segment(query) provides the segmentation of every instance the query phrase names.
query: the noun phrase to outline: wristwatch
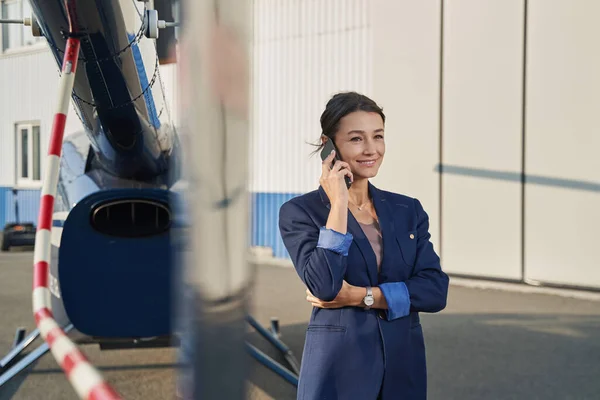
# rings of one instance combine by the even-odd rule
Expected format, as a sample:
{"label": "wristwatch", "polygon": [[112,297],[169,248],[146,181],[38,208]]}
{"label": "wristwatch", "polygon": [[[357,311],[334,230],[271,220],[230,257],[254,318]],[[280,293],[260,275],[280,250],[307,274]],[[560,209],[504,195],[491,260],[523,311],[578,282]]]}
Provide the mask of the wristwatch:
{"label": "wristwatch", "polygon": [[365,305],[364,309],[367,310],[369,310],[374,303],[374,299],[371,287],[367,287],[367,293],[365,297],[363,299],[363,304]]}

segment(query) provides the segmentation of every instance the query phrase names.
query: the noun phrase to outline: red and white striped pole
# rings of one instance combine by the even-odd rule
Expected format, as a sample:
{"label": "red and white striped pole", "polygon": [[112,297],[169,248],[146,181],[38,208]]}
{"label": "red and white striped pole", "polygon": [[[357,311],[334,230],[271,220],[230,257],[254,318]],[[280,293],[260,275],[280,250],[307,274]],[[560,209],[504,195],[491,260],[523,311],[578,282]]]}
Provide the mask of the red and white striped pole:
{"label": "red and white striped pole", "polygon": [[47,342],[54,357],[65,373],[68,379],[81,399],[92,400],[116,400],[121,398],[104,380],[100,374],[90,363],[84,355],[68,337],[54,319],[51,309],[51,299],[48,284],[48,277],[51,248],[51,233],[54,202],[59,174],[61,151],[66,120],[72,92],[80,47],[80,42],[78,38],[70,37],[67,42],[60,81],[59,96],[59,108],[54,118],[41,196],[41,204],[39,212],[34,254],[33,307],[33,311],[36,323],[42,337]]}

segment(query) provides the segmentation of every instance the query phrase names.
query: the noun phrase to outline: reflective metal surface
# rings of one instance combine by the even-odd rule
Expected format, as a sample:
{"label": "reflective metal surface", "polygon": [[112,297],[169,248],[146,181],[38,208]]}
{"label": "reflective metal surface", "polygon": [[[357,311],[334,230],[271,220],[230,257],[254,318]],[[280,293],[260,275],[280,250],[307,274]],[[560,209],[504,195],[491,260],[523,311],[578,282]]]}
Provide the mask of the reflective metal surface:
{"label": "reflective metal surface", "polygon": [[[77,113],[90,139],[94,152],[92,163],[119,177],[145,181],[158,181],[169,184],[176,179],[178,144],[160,77],[159,62],[154,41],[144,37],[145,2],[110,0],[76,0],[76,17],[81,39],[80,64],[74,86],[73,99]],[[33,9],[58,65],[61,65],[66,41],[64,35],[68,25],[63,0],[31,0]]]}
{"label": "reflective metal surface", "polygon": [[252,30],[251,2],[233,0],[189,1],[183,2],[180,61],[181,114],[184,118],[185,162],[185,178],[189,184],[184,192],[189,224],[188,247],[179,256],[185,263],[184,280],[192,287],[182,305],[186,308],[183,318],[187,323],[182,345],[183,359],[188,361],[189,368],[184,371],[182,388],[187,398],[204,399],[212,398],[235,399],[246,399],[247,358],[244,337],[252,271],[247,260],[249,215],[247,186],[248,172],[248,148],[250,129],[249,79],[250,69],[250,41]]}

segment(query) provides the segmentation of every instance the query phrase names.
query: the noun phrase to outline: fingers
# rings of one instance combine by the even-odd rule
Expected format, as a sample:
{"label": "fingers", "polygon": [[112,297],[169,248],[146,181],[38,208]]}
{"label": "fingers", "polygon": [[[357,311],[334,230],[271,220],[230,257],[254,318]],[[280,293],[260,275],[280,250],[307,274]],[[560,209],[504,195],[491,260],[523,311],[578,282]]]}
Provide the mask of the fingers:
{"label": "fingers", "polygon": [[337,303],[334,301],[330,302],[326,302],[319,299],[312,295],[308,289],[307,291],[306,290],[307,294],[306,300],[311,303],[312,307],[323,308],[337,308]]}
{"label": "fingers", "polygon": [[353,182],[353,175],[349,168],[347,169],[343,169],[342,171],[344,175],[349,177],[351,182]]}
{"label": "fingers", "polygon": [[346,165],[342,165],[339,169],[336,170],[332,169],[330,173],[330,174],[334,174],[334,173],[341,178],[345,178],[343,177],[345,176],[349,177],[351,182],[353,182],[353,174],[350,169],[349,165],[345,163],[341,163]]}
{"label": "fingers", "polygon": [[336,173],[337,174],[341,177],[348,176],[350,179],[352,183],[353,180],[353,175],[351,171],[350,166],[347,162],[337,161],[333,168],[331,169],[330,174]]}
{"label": "fingers", "polygon": [[306,298],[307,300],[308,301],[312,303],[322,303],[322,301],[314,296],[309,294]]}
{"label": "fingers", "polygon": [[343,178],[345,176],[349,177],[350,181],[353,182],[353,175],[350,169],[350,165],[347,163],[340,160],[336,160],[332,167],[331,165],[334,160],[336,152],[334,150],[323,160],[322,165],[322,174],[319,181],[322,186],[326,180],[333,179],[337,177]]}
{"label": "fingers", "polygon": [[336,153],[334,149],[322,162],[322,171],[326,176],[330,172],[336,172],[343,168],[349,168],[349,164],[340,160],[336,160],[332,167],[332,165]]}
{"label": "fingers", "polygon": [[331,169],[327,171],[322,175],[322,179],[326,179],[331,178],[337,176],[341,177],[346,176],[350,177],[351,180],[353,180],[353,175],[350,169],[350,165],[348,163],[338,160]]}
{"label": "fingers", "polygon": [[337,160],[332,168],[330,172],[333,173],[341,171],[343,169],[349,169],[350,167],[348,163],[338,160]]}
{"label": "fingers", "polygon": [[332,150],[332,151],[327,158],[324,159],[322,163],[322,170],[324,177],[330,171],[331,167],[331,165],[335,156],[335,150]]}
{"label": "fingers", "polygon": [[311,293],[309,289],[306,289],[306,295],[307,293],[306,300],[316,307],[323,308],[324,308],[323,304],[325,303],[321,301],[321,300],[317,298]]}
{"label": "fingers", "polygon": [[317,299],[307,296],[307,300],[313,307],[322,308],[327,308],[325,303],[324,303]]}
{"label": "fingers", "polygon": [[313,305],[313,307],[316,307],[323,308],[320,302],[320,300],[311,295],[308,295],[306,298],[307,301]]}

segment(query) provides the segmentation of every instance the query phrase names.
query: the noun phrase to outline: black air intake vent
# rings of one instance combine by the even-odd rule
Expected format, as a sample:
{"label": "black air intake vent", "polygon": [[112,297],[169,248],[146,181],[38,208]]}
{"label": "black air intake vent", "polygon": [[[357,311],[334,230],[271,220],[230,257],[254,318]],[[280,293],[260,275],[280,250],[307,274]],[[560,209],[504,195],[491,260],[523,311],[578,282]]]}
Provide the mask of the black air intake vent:
{"label": "black air intake vent", "polygon": [[168,206],[160,202],[150,200],[134,199],[128,200],[121,200],[105,203],[93,209],[91,222],[94,229],[102,233],[113,236],[122,237],[142,237],[162,234],[170,228],[171,220],[171,214]]}

